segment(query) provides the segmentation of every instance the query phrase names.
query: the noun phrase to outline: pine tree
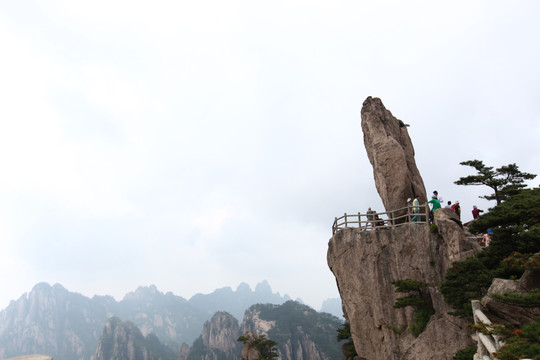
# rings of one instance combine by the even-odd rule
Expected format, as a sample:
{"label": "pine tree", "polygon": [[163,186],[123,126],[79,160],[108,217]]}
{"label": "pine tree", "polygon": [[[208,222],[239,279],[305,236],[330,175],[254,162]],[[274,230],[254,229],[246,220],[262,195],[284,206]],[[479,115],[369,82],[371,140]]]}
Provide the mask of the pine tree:
{"label": "pine tree", "polygon": [[498,206],[503,201],[516,194],[522,189],[526,187],[523,181],[534,179],[537,175],[519,171],[518,167],[515,163],[495,169],[492,167],[484,165],[482,161],[478,160],[470,160],[459,163],[462,165],[472,167],[477,170],[477,175],[471,175],[461,178],[454,183],[458,185],[482,185],[490,187],[494,192],[493,194],[479,197],[489,200],[496,200]]}

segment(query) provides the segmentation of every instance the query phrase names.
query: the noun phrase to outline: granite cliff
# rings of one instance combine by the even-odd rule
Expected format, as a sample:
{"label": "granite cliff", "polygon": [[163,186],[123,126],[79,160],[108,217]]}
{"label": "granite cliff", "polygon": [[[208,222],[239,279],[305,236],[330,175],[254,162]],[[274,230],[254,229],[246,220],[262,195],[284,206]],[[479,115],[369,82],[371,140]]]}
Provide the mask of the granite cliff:
{"label": "granite cliff", "polygon": [[162,293],[154,285],[141,287],[129,293],[119,302],[109,296],[95,296],[91,298],[67,290],[59,284],[51,285],[44,283],[37,284],[30,292],[11,302],[6,309],[0,311],[0,359],[26,354],[47,354],[57,360],[88,359],[94,354],[104,326],[110,317],[115,316],[124,321],[129,321],[138,327],[143,335],[155,334],[161,342],[177,352],[182,343],[192,343],[201,333],[204,324],[218,309],[243,316],[245,310],[255,303],[282,303],[290,299],[287,295],[282,296],[277,293],[273,293],[268,282],[262,281],[253,292],[247,284],[240,284],[235,291],[228,287],[217,290],[210,294],[198,294],[188,300],[170,293]]}
{"label": "granite cliff", "polygon": [[191,348],[185,344],[181,348],[178,360],[236,360],[243,357],[247,359],[256,357],[256,352],[248,346],[243,346],[237,339],[242,335],[251,334],[251,336],[263,335],[276,342],[278,351],[282,360],[331,360],[339,358],[341,354],[339,345],[336,339],[336,329],[342,326],[342,322],[337,318],[329,314],[317,312],[309,307],[293,301],[289,301],[281,305],[259,304],[251,306],[245,313],[241,327],[233,316],[224,312],[219,312],[214,315],[211,320],[205,323],[202,335],[194,342]]}
{"label": "granite cliff", "polygon": [[187,344],[183,344],[177,360],[209,360],[232,359],[237,359],[240,353],[241,347],[237,340],[240,334],[240,329],[237,320],[231,314],[224,312],[216,312],[209,321],[205,322],[201,336],[196,340],[191,348]]}
{"label": "granite cliff", "polygon": [[177,354],[172,350],[162,344],[154,334],[150,334],[145,337],[140,330],[133,323],[127,322],[122,322],[119,318],[113,317],[107,321],[104,328],[96,351],[90,360],[108,360],[112,359],[135,360],[176,360]]}
{"label": "granite cliff", "polygon": [[[429,224],[422,222],[412,222],[374,229],[364,228],[347,228],[337,231],[329,242],[327,258],[329,266],[335,277],[342,301],[345,318],[350,324],[351,334],[359,359],[380,360],[394,360],[451,359],[456,352],[472,342],[463,319],[449,315],[450,307],[444,301],[438,287],[453,262],[473,255],[480,250],[475,238],[470,239],[456,215],[448,209],[436,210],[434,222],[439,230],[431,233]],[[422,202],[427,201],[423,181],[415,164],[413,147],[404,123],[397,119],[385,108],[380,99],[368,97],[362,109],[362,128],[364,132],[364,143],[373,169],[376,186],[387,211],[403,208],[408,197],[419,196]],[[397,299],[404,294],[397,293],[393,281],[410,279],[427,284],[427,296],[434,312],[425,328],[418,336],[411,331],[414,320],[414,312],[410,307],[394,308]]]}

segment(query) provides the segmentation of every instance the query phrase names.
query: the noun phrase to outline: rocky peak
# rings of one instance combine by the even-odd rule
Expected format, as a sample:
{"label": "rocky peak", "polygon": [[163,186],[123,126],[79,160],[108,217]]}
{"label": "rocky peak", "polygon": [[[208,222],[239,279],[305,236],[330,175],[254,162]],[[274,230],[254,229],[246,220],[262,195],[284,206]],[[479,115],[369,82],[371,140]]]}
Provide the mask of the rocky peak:
{"label": "rocky peak", "polygon": [[201,335],[203,344],[207,349],[217,350],[222,353],[228,358],[235,358],[240,352],[240,345],[237,340],[240,334],[240,331],[238,321],[231,315],[225,312],[217,312],[211,319],[210,321],[204,324],[202,335]]}
{"label": "rocky peak", "polygon": [[160,292],[154,284],[149,286],[141,286],[137,288],[134,292],[130,292],[125,295],[122,301],[138,301],[151,300],[159,297],[164,296],[162,292]]}
{"label": "rocky peak", "polygon": [[264,280],[256,285],[255,290],[255,292],[257,292],[261,294],[262,295],[271,295],[272,293],[271,287],[270,286],[267,280]]}
{"label": "rocky peak", "polygon": [[[450,308],[437,288],[453,262],[473,255],[480,250],[476,240],[468,238],[460,221],[454,213],[446,209],[440,209],[435,214],[434,221],[438,229],[438,233],[432,233],[427,223],[414,222],[379,228],[370,231],[364,228],[347,228],[337,231],[330,241],[328,249],[328,264],[336,279],[343,306],[344,314],[350,325],[351,333],[359,359],[382,360],[412,360],[451,359],[457,351],[472,343],[463,320],[449,315]],[[421,203],[426,201],[425,186],[415,163],[413,146],[407,131],[407,125],[392,115],[378,98],[367,97],[361,112],[365,146],[372,166],[376,187],[387,211],[405,207],[407,198],[418,197]],[[414,323],[414,312],[410,307],[394,308],[397,299],[405,295],[396,292],[393,281],[411,279],[428,285],[427,295],[432,305],[434,312],[424,330],[416,337],[411,330]]]}
{"label": "rocky peak", "polygon": [[[252,334],[255,340],[258,336],[264,335],[271,340],[277,342],[276,346],[282,360],[301,360],[305,359],[316,360],[332,360],[338,358],[341,353],[336,338],[336,330],[343,325],[339,319],[327,314],[321,314],[307,306],[293,301],[289,301],[281,305],[258,304],[251,307],[246,311],[241,328],[243,334]],[[242,356],[247,359],[247,356],[255,356],[251,348],[244,346]]]}
{"label": "rocky peak", "polygon": [[364,143],[369,160],[372,165],[376,187],[387,212],[405,207],[407,203],[407,198],[419,197],[419,201],[423,202],[427,201],[424,183],[415,162],[413,146],[407,130],[408,125],[395,117],[384,106],[381,99],[369,97],[364,101],[361,113],[361,124],[364,136]]}
{"label": "rocky peak", "polygon": [[155,335],[151,334],[145,337],[137,327],[132,322],[122,322],[119,318],[113,317],[106,322],[101,338],[96,351],[90,360],[108,360],[113,359],[136,360],[173,360],[178,357],[172,350],[161,344]]}

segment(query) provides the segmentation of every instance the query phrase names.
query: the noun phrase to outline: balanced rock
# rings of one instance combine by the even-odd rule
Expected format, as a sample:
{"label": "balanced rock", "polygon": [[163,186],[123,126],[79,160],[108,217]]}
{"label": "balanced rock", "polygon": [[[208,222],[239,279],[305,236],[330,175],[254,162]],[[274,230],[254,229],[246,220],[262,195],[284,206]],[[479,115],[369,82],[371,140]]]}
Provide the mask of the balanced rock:
{"label": "balanced rock", "polygon": [[407,125],[392,115],[390,111],[386,109],[379,98],[368,97],[364,102],[361,112],[361,124],[364,136],[364,143],[370,163],[372,164],[376,187],[387,212],[406,207],[407,199],[417,197],[420,202],[427,201],[424,183],[415,162],[413,146],[407,130]]}

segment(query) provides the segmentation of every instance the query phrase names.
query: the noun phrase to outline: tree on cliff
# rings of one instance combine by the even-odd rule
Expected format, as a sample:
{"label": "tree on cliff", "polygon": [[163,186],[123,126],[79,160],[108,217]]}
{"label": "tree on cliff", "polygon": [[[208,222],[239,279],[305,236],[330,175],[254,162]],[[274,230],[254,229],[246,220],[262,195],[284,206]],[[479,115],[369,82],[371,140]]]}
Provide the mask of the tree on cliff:
{"label": "tree on cliff", "polygon": [[523,269],[507,265],[503,260],[512,256],[517,252],[525,257],[540,252],[540,188],[519,190],[517,195],[511,196],[507,200],[491,209],[488,213],[479,218],[470,226],[469,230],[474,233],[483,233],[490,227],[494,233],[491,245],[483,250],[478,256],[455,262],[446,274],[446,280],[441,284],[441,289],[447,302],[451,304],[458,314],[465,316],[471,316],[470,300],[481,298],[487,291],[494,277],[502,278],[519,277],[523,273]]}
{"label": "tree on cliff", "polygon": [[259,356],[255,359],[262,360],[270,360],[278,358],[279,356],[276,346],[278,344],[272,340],[267,338],[265,334],[258,335],[255,333],[253,334],[249,333],[240,337],[236,340],[241,342],[249,348],[254,348]]}
{"label": "tree on cliff", "polygon": [[342,327],[336,330],[338,334],[336,338],[338,342],[345,340],[347,341],[342,345],[342,350],[345,360],[352,360],[358,356],[354,344],[350,330],[350,322],[345,322]]}
{"label": "tree on cliff", "polygon": [[498,206],[503,201],[516,194],[522,189],[526,187],[523,181],[534,179],[536,175],[520,171],[515,163],[495,169],[492,167],[484,165],[482,161],[478,160],[470,160],[459,163],[462,165],[474,167],[478,174],[462,177],[454,183],[460,185],[482,185],[490,187],[494,192],[493,194],[479,197],[489,200],[496,200]]}

